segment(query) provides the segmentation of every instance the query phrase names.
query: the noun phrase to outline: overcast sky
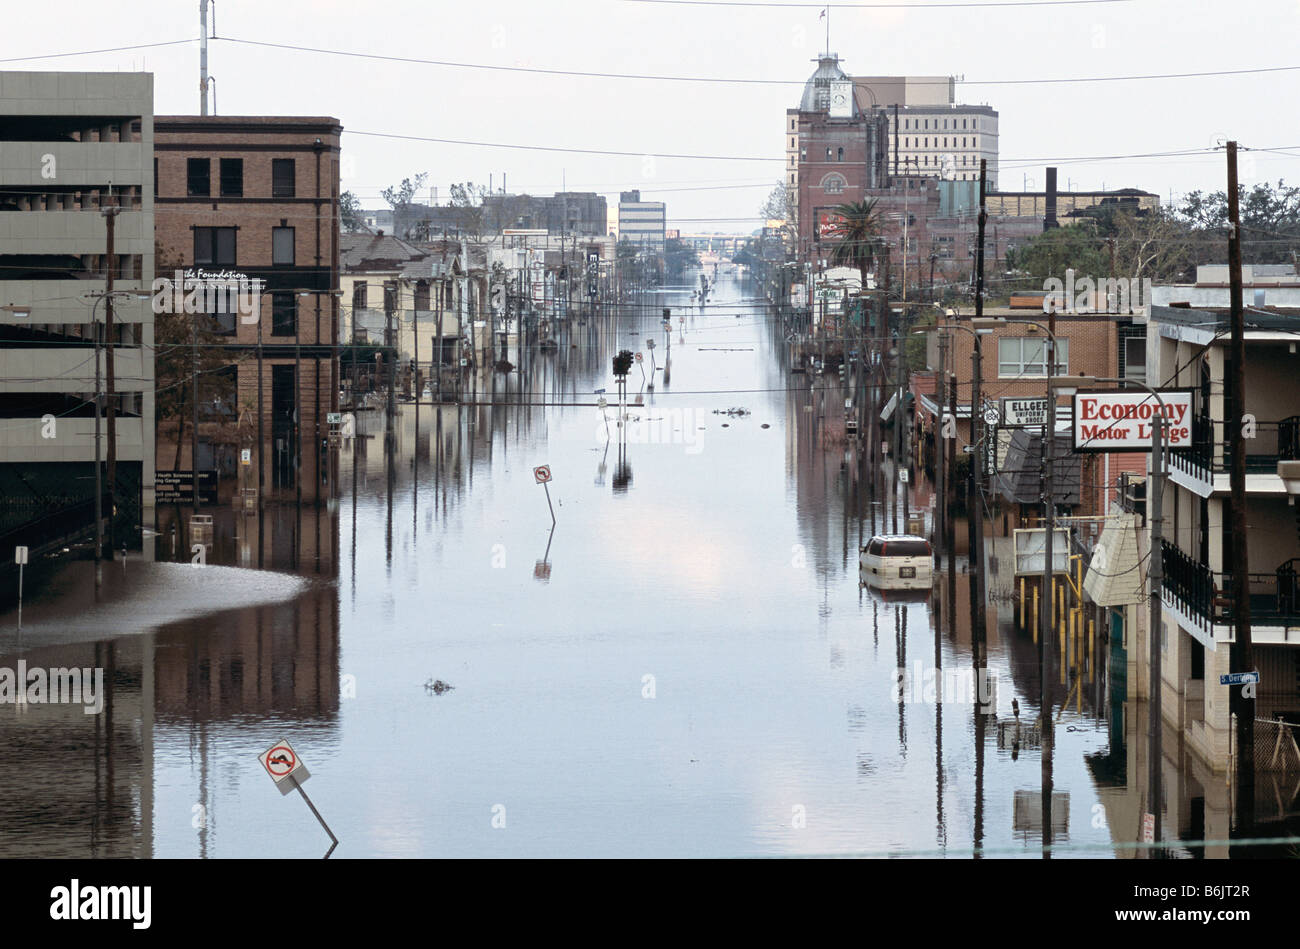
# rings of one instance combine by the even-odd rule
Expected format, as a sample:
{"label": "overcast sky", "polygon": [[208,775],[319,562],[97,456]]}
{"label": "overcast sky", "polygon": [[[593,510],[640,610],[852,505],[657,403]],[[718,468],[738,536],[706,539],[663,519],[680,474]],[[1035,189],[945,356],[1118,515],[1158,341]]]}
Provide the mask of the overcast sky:
{"label": "overcast sky", "polygon": [[[607,192],[639,187],[646,199],[667,201],[670,228],[747,232],[758,225],[756,209],[781,174],[784,109],[794,104],[826,41],[820,6],[714,6],[606,0],[479,0],[475,3],[416,0],[281,2],[222,0],[215,5],[217,34],[208,56],[220,115],[331,115],[344,124],[344,188],[358,193],[365,207],[382,207],[382,188],[423,170],[442,201],[453,181],[506,182],[511,192],[549,193],[562,188]],[[958,101],[989,104],[1000,112],[1001,188],[1042,187],[1045,163],[1059,166],[1061,188],[1139,187],[1162,195],[1225,187],[1223,153],[1083,162],[1076,159],[1205,148],[1226,137],[1257,148],[1290,147],[1291,154],[1245,153],[1242,181],[1300,179],[1300,70],[1223,77],[1000,85],[980,81],[1120,76],[1300,65],[1300,0],[1143,0],[1042,6],[927,9],[898,0],[895,9],[830,9],[830,44],[850,74],[956,75]],[[58,4],[6,3],[0,69],[153,71],[156,114],[197,113],[199,1],[195,0],[68,1]],[[782,84],[713,83],[545,75],[374,60],[238,44],[234,39],[477,64],[663,76],[779,80]],[[361,132],[628,152],[626,157],[396,140],[355,134]],[[17,62],[13,58],[187,39],[188,45]],[[722,159],[647,157],[651,153],[727,157]]]}

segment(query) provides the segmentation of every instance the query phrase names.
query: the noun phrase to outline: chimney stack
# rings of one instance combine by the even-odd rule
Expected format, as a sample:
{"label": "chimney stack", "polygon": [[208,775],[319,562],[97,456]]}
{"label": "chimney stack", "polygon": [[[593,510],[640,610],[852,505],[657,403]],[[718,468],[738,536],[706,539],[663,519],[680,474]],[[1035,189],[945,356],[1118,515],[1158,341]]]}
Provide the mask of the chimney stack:
{"label": "chimney stack", "polygon": [[1046,188],[1045,195],[1046,199],[1045,214],[1043,224],[1044,231],[1058,227],[1057,214],[1057,169],[1049,166],[1046,170]]}

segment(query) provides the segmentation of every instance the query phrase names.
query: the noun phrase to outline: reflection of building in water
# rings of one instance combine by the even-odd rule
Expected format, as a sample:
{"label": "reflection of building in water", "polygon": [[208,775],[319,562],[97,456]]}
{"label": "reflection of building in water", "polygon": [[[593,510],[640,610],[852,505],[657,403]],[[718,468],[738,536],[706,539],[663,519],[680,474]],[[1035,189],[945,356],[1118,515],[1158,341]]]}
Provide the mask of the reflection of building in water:
{"label": "reflection of building in water", "polygon": [[[159,535],[156,546],[157,559],[175,562],[202,563],[292,572],[310,576],[335,577],[338,569],[339,541],[338,511],[325,502],[318,506],[314,503],[267,503],[260,513],[223,505],[207,508],[204,513],[212,518],[211,536],[189,529],[190,510],[173,505],[163,505],[158,510]],[[201,552],[195,549],[197,543],[205,547]]]}
{"label": "reflection of building in water", "polygon": [[153,814],[154,805],[153,636],[149,634],[112,641],[30,649],[0,657],[0,666],[17,672],[19,659],[30,669],[102,669],[102,712],[87,715],[83,704],[0,704],[0,858],[148,858],[154,855]]}
{"label": "reflection of building in water", "polygon": [[194,620],[167,627],[158,634],[157,695],[159,717],[201,721],[251,714],[291,713],[297,721],[332,721],[338,712],[339,672],[338,632],[339,628],[338,597],[332,588],[321,587],[289,603],[251,608],[219,617]]}

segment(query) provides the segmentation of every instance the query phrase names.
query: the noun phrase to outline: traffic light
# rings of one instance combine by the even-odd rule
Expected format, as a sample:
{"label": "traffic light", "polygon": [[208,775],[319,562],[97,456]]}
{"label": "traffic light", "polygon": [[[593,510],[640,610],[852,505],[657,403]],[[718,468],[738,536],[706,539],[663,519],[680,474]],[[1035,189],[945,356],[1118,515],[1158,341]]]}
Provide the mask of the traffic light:
{"label": "traffic light", "polygon": [[613,372],[616,377],[623,377],[628,375],[632,366],[634,357],[632,352],[628,350],[622,350],[612,359],[613,367]]}

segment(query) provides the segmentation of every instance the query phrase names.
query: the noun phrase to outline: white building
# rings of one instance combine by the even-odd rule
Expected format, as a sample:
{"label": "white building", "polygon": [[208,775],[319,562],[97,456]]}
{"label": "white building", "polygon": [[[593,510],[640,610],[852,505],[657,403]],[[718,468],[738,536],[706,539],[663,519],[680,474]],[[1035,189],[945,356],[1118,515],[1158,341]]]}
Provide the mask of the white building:
{"label": "white building", "polygon": [[618,228],[619,242],[627,241],[639,247],[648,254],[659,255],[664,251],[666,232],[666,205],[662,202],[641,201],[639,189],[620,193]]}

